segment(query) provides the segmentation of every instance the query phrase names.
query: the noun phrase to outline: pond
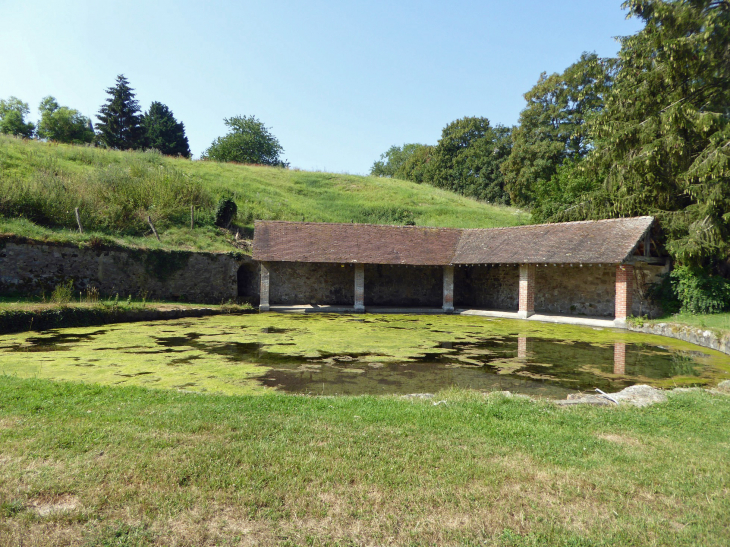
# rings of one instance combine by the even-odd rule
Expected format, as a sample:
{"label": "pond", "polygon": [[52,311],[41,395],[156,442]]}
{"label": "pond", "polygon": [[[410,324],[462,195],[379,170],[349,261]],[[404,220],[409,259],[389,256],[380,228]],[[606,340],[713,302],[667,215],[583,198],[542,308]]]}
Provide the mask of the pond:
{"label": "pond", "polygon": [[536,396],[564,398],[569,393],[599,389],[610,393],[639,382],[661,387],[714,384],[730,377],[730,356],[672,339],[616,330],[466,316],[357,315],[310,315],[254,314],[211,317],[158,322],[135,323],[0,336],[0,374],[113,385],[129,385],[230,394],[250,394],[276,390],[302,394],[333,395],[433,393],[451,387],[488,391],[504,390]]}

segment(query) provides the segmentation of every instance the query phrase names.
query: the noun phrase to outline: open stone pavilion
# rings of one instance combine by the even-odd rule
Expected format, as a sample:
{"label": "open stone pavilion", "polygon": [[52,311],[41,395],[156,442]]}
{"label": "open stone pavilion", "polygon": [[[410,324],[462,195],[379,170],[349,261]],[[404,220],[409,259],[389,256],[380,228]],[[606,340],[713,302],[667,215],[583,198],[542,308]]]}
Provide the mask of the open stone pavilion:
{"label": "open stone pavilion", "polygon": [[627,316],[650,312],[641,288],[665,270],[664,259],[652,255],[651,233],[654,217],[629,218],[485,229],[461,229],[374,225],[268,221],[256,221],[253,257],[260,265],[260,310],[288,311],[461,313],[585,324],[625,326]]}

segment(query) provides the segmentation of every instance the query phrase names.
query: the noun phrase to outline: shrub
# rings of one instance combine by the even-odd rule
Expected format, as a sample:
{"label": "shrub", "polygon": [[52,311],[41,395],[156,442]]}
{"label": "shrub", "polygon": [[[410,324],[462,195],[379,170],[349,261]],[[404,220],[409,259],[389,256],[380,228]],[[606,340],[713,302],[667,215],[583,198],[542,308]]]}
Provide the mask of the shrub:
{"label": "shrub", "polygon": [[218,203],[215,214],[215,225],[222,227],[228,227],[236,216],[238,208],[235,202],[230,198],[222,198]]}
{"label": "shrub", "polygon": [[71,301],[73,294],[74,287],[73,286],[73,281],[69,279],[65,282],[56,286],[53,291],[50,298],[53,303],[58,304],[63,306],[67,304]]}
{"label": "shrub", "polygon": [[721,276],[711,275],[706,269],[690,266],[678,266],[670,274],[672,285],[684,312],[697,313],[717,313],[730,308],[730,282]]}

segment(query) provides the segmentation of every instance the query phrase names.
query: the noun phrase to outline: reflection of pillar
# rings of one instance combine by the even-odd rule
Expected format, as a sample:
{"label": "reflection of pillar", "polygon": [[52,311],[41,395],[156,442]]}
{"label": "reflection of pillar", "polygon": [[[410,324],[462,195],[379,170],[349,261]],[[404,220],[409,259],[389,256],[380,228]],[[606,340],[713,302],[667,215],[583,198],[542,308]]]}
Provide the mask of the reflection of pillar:
{"label": "reflection of pillar", "polygon": [[626,343],[622,342],[616,342],[614,345],[614,374],[618,374],[625,375],[626,355]]}
{"label": "reflection of pillar", "polygon": [[519,306],[518,317],[523,318],[527,318],[534,314],[535,284],[535,272],[536,268],[534,264],[524,264],[519,266]]}
{"label": "reflection of pillar", "polygon": [[452,313],[454,310],[454,266],[443,266],[443,311],[446,313]]}
{"label": "reflection of pillar", "polygon": [[615,321],[616,326],[626,327],[626,319],[631,315],[634,271],[633,265],[625,264],[619,264],[616,268],[616,284],[615,307]]}
{"label": "reflection of pillar", "polygon": [[260,305],[259,307],[260,311],[269,311],[270,307],[269,303],[270,281],[269,263],[261,262],[260,265]]}
{"label": "reflection of pillar", "polygon": [[518,359],[523,360],[527,358],[527,337],[518,337],[518,348],[517,355]]}
{"label": "reflection of pillar", "polygon": [[364,307],[364,264],[355,264],[355,280],[354,295],[355,293],[354,310],[356,311],[363,312],[365,308]]}

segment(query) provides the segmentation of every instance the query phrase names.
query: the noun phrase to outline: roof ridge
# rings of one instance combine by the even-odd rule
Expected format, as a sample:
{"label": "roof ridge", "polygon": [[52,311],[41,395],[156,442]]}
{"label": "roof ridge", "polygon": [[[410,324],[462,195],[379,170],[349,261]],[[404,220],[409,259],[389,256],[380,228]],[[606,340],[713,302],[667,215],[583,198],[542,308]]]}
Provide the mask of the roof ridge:
{"label": "roof ridge", "polygon": [[405,228],[428,229],[461,231],[465,228],[445,227],[414,225],[384,224],[365,223],[329,222],[307,221],[266,220],[262,219],[257,219],[253,223],[285,224],[308,225],[323,225],[346,226],[362,226],[385,227]]}

